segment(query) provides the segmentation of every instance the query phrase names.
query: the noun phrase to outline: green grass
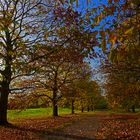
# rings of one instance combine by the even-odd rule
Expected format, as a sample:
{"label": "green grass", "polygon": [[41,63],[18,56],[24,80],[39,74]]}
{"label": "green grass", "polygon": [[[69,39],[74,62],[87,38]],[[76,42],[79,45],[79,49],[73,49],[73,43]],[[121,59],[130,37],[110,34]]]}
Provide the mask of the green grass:
{"label": "green grass", "polygon": [[[24,119],[35,118],[41,118],[45,117],[52,116],[52,108],[37,108],[33,109],[27,109],[22,111],[18,110],[8,110],[8,120]],[[102,114],[106,113],[105,114],[129,114],[131,113],[118,111],[108,110],[94,110],[93,112],[89,111],[91,112],[84,111],[84,113],[82,113],[79,111],[74,111],[79,114],[80,113],[81,115],[84,114],[82,115],[87,114],[98,114],[98,113]],[[70,114],[71,114],[71,109],[67,108],[59,108],[59,115]]]}
{"label": "green grass", "polygon": [[[8,110],[8,119],[10,120],[17,119],[22,118],[20,119],[25,118],[35,118],[42,117],[51,116],[52,114],[52,108],[37,108],[33,109],[27,109],[22,111],[18,110]],[[65,108],[59,108],[59,115],[68,114],[72,113],[71,112],[71,109]]]}

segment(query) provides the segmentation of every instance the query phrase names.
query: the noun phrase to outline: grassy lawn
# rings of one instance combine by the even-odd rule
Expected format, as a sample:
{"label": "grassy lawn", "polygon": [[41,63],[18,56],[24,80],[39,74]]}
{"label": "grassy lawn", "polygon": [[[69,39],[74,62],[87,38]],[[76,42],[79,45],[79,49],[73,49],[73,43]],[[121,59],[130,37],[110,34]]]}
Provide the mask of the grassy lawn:
{"label": "grassy lawn", "polygon": [[[18,110],[8,110],[8,119],[11,120],[21,118],[28,118],[26,119],[31,118],[39,118],[47,116],[51,116],[52,114],[52,108],[37,108],[33,109],[27,109],[22,111]],[[68,114],[72,113],[71,112],[71,109],[67,108],[59,108],[59,115]]]}
{"label": "grassy lawn", "polygon": [[[42,118],[48,116],[52,116],[52,108],[35,108],[33,109],[27,109],[22,111],[18,110],[8,110],[8,120],[19,119],[23,119],[21,118],[25,119],[28,118],[26,119],[31,118]],[[119,114],[125,115],[128,114],[140,114],[138,113],[130,113],[118,111],[106,110],[108,111],[103,110],[105,111],[101,110],[103,111],[99,110],[95,110],[92,112],[86,112],[86,111],[83,113],[79,113],[81,112],[76,110],[75,112],[77,113],[84,114],[82,115],[87,114],[98,114],[96,115],[101,114],[99,115],[104,114],[108,115]],[[71,109],[67,108],[59,108],[59,115],[67,114],[71,114]]]}

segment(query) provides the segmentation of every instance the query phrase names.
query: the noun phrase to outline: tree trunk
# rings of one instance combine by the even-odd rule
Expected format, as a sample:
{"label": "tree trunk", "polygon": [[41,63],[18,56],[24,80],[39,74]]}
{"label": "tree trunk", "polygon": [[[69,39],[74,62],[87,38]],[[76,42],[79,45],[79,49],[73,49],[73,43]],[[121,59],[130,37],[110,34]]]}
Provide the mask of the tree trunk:
{"label": "tree trunk", "polygon": [[53,116],[58,116],[58,112],[57,99],[56,101],[57,95],[55,91],[53,93],[53,101],[52,99],[53,105]]}
{"label": "tree trunk", "polygon": [[0,125],[4,125],[8,124],[7,117],[7,110],[8,100],[9,90],[9,86],[5,83],[4,82],[1,84],[0,97]]}
{"label": "tree trunk", "polygon": [[74,100],[72,98],[71,105],[71,113],[74,114]]}
{"label": "tree trunk", "polygon": [[132,112],[135,113],[135,105],[133,105],[132,108]]}
{"label": "tree trunk", "polygon": [[91,111],[95,110],[94,109],[93,105],[91,105]]}
{"label": "tree trunk", "polygon": [[84,111],[84,107],[82,105],[81,110],[82,114]]}
{"label": "tree trunk", "polygon": [[9,31],[8,27],[6,27],[5,34],[5,45],[6,43],[5,50],[6,56],[4,58],[5,62],[4,67],[5,65],[5,69],[1,72],[2,80],[2,82],[0,84],[1,87],[0,88],[1,88],[0,93],[0,125],[4,125],[8,124],[7,119],[7,112],[8,100],[8,96],[10,92],[9,86],[11,81],[12,73],[11,68],[12,60],[12,56],[11,51],[13,54],[11,39],[10,35],[10,31]]}
{"label": "tree trunk", "polygon": [[87,108],[88,113],[90,110],[89,105]]}
{"label": "tree trunk", "polygon": [[56,101],[54,99],[53,104],[53,116],[58,116],[58,107]]}

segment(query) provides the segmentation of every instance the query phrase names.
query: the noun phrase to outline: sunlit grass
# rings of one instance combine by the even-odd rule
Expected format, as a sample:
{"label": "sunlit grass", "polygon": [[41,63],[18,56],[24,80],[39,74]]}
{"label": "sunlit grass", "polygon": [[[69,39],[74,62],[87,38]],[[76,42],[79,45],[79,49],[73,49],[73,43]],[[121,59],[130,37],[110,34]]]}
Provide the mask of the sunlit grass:
{"label": "sunlit grass", "polygon": [[[22,111],[20,110],[8,110],[8,120],[12,120],[16,119],[14,120],[21,119],[37,118],[49,117],[47,116],[52,116],[52,108],[35,108],[33,109],[26,109]],[[82,114],[81,111],[76,110],[75,113],[78,113],[79,115],[90,114],[88,115],[92,114],[91,115],[95,114],[96,115],[101,114],[99,115],[103,114],[107,114],[109,115],[116,114],[136,114],[134,113],[124,112],[120,111],[108,110],[99,110],[89,111],[91,112],[84,111]],[[60,116],[66,114],[71,114],[71,109],[69,108],[59,108],[58,113]],[[138,111],[137,113],[139,113]]]}
{"label": "sunlit grass", "polygon": [[[24,118],[36,118],[41,117],[52,116],[52,108],[35,108],[33,109],[27,109],[20,111],[22,110],[8,110],[8,119],[13,120],[13,119]],[[65,114],[69,114],[71,113],[71,109],[67,108],[59,108],[58,112],[60,116],[61,115]]]}

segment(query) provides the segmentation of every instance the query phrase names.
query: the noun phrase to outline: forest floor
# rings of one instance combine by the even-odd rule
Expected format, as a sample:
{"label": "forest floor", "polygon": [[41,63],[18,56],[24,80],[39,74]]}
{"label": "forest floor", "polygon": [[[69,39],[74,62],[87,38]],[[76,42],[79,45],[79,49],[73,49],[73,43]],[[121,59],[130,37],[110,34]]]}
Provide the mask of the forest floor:
{"label": "forest floor", "polygon": [[140,115],[138,114],[111,114],[107,112],[100,112],[98,113],[88,113],[72,115],[67,115],[59,117],[36,118],[26,119],[20,119],[12,121],[12,125],[10,125],[6,127],[0,126],[0,140],[54,140],[84,140],[105,139],[111,139],[109,140],[116,139],[130,139],[139,140],[140,138]]}

